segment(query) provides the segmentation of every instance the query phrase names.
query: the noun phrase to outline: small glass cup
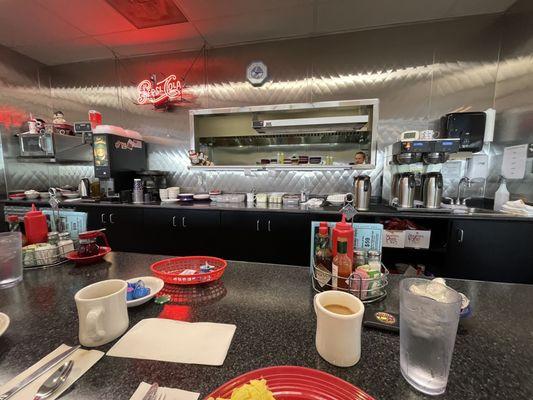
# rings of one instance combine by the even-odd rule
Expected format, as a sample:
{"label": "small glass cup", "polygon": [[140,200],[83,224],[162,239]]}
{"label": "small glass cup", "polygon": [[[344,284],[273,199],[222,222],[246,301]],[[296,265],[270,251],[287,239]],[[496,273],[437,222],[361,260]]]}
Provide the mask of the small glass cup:
{"label": "small glass cup", "polygon": [[[433,282],[426,279],[411,278],[400,281],[400,363],[401,373],[408,383],[421,392],[431,395],[436,395],[444,393],[446,389],[454,345],[458,326],[461,302],[461,297],[458,292],[440,283]],[[432,298],[413,293],[410,289],[412,285],[438,285],[430,287],[442,296],[443,301],[438,301]]]}
{"label": "small glass cup", "polygon": [[0,254],[2,255],[0,258],[0,289],[10,287],[15,285],[22,280],[23,275],[22,256],[22,241],[20,232],[9,232],[7,233],[0,233]]}

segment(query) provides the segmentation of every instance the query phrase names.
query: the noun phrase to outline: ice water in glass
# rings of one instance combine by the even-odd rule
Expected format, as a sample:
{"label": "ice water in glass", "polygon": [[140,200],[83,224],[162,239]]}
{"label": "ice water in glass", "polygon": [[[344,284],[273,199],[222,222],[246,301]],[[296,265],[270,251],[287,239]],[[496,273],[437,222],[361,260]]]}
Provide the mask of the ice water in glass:
{"label": "ice water in glass", "polygon": [[[419,391],[431,395],[437,395],[445,392],[458,325],[461,301],[461,296],[454,290],[440,283],[436,283],[423,279],[413,278],[400,281],[400,361],[401,373],[408,382]],[[441,285],[430,287],[439,292],[439,302],[433,298],[409,290],[415,284],[420,289],[424,290],[426,285]]]}
{"label": "ice water in glass", "polygon": [[0,233],[0,288],[10,287],[22,280],[22,244],[20,232],[9,232],[7,233]]}

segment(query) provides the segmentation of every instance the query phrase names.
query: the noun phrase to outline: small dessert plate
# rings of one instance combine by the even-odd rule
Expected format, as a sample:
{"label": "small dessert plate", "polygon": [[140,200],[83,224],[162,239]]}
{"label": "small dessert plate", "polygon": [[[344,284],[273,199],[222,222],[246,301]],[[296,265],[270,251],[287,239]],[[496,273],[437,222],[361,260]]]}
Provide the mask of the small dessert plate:
{"label": "small dessert plate", "polygon": [[8,328],[10,324],[10,318],[5,314],[0,312],[0,338]]}
{"label": "small dessert plate", "polygon": [[150,293],[147,295],[137,299],[131,300],[126,302],[128,308],[134,307],[138,306],[147,302],[153,298],[163,289],[164,283],[162,279],[156,277],[150,276],[145,276],[141,277],[133,278],[127,280],[128,283],[135,283],[141,279],[144,283],[146,288],[150,288]]}

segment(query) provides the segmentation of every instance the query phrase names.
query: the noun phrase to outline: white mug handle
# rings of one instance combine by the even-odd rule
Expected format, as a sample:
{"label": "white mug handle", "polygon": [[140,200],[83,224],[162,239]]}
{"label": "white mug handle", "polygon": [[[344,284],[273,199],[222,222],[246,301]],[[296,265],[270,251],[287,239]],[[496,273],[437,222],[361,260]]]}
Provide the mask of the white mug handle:
{"label": "white mug handle", "polygon": [[88,312],[86,319],[88,330],[88,335],[94,340],[98,340],[102,339],[105,335],[105,331],[102,327],[101,318],[104,312],[103,308],[97,308]]}

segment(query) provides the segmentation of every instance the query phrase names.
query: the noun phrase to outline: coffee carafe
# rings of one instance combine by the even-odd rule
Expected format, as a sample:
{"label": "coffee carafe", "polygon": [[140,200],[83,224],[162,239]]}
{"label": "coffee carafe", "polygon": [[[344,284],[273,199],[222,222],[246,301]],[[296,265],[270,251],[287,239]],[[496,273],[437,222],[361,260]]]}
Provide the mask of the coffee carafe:
{"label": "coffee carafe", "polygon": [[369,210],[370,199],[371,195],[371,184],[370,177],[366,175],[362,175],[354,178],[354,190],[355,198],[354,205],[356,209],[360,211],[364,211]]}
{"label": "coffee carafe", "polygon": [[443,178],[441,173],[437,172],[432,172],[426,174],[423,185],[423,200],[425,208],[440,208],[442,198],[443,186]]}
{"label": "coffee carafe", "polygon": [[90,182],[88,178],[82,178],[79,183],[78,190],[80,197],[85,198],[91,197],[90,196],[90,186],[91,186]]}
{"label": "coffee carafe", "polygon": [[398,206],[402,208],[414,208],[414,198],[415,194],[416,184],[414,173],[411,172],[401,173],[398,183]]}

